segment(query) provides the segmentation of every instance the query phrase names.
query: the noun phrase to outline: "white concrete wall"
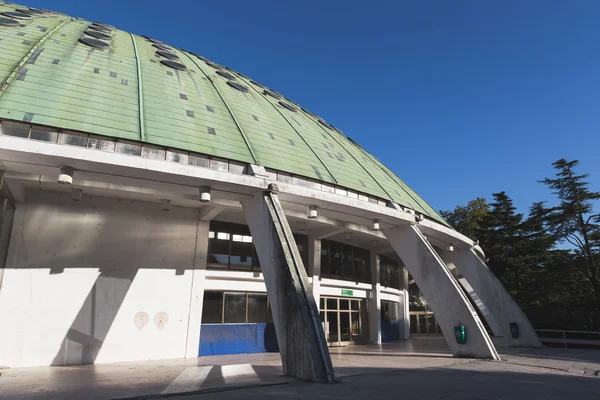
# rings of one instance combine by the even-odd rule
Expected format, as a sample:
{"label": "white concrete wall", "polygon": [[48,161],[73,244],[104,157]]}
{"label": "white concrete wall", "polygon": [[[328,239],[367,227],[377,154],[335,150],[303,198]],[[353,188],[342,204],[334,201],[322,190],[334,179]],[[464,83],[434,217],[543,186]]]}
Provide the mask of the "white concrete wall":
{"label": "white concrete wall", "polygon": [[175,208],[169,212],[161,212],[159,204],[110,199],[84,195],[81,202],[72,201],[69,194],[30,191],[26,203],[18,204],[14,227],[0,297],[0,314],[2,318],[0,333],[0,365],[15,367],[185,357],[187,347],[197,347],[199,337],[189,338],[192,344],[186,343],[194,263],[199,264],[202,257],[195,257],[198,218],[196,210]]}

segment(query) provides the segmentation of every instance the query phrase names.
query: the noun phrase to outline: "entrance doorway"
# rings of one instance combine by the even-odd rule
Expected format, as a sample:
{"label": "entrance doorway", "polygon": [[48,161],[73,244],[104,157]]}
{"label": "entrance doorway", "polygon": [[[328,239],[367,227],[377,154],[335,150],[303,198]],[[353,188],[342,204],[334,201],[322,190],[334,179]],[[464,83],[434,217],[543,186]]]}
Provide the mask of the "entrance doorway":
{"label": "entrance doorway", "polygon": [[320,297],[320,314],[321,320],[326,337],[329,346],[343,346],[358,342],[360,340],[361,328],[361,314],[362,300],[358,299],[327,297]]}

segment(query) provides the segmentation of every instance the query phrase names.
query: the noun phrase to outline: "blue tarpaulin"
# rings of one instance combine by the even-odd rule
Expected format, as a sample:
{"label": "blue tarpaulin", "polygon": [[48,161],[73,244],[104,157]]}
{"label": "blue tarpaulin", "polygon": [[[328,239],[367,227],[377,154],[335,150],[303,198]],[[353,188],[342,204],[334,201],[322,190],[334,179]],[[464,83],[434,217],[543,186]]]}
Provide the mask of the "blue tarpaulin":
{"label": "blue tarpaulin", "polygon": [[278,352],[279,350],[273,323],[257,323],[255,324],[202,324],[200,338],[199,356],[226,354],[252,353],[265,352]]}
{"label": "blue tarpaulin", "polygon": [[396,341],[400,339],[399,330],[399,320],[381,320],[381,328],[382,342]]}

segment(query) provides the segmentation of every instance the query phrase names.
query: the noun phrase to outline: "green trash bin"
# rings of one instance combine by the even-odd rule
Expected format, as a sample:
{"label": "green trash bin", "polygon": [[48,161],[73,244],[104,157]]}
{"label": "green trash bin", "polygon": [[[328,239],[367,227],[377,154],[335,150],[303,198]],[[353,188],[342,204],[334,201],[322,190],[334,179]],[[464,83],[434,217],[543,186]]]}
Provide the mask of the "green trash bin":
{"label": "green trash bin", "polygon": [[462,325],[459,325],[454,327],[455,337],[457,343],[460,344],[466,344],[467,339],[466,332],[466,327]]}
{"label": "green trash bin", "polygon": [[511,335],[513,339],[518,339],[519,337],[519,330],[518,325],[516,322],[512,322],[511,324],[510,322],[510,329]]}

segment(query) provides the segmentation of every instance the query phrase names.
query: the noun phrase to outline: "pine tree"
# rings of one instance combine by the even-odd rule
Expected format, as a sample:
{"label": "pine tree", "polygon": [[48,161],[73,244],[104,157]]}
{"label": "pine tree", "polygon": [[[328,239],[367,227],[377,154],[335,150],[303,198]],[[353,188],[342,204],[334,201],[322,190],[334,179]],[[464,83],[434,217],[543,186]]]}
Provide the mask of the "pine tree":
{"label": "pine tree", "polygon": [[600,308],[600,214],[594,214],[593,205],[596,200],[600,199],[600,193],[588,190],[589,183],[585,181],[590,174],[577,175],[574,169],[580,163],[576,160],[569,161],[561,159],[553,163],[553,167],[557,170],[555,179],[546,178],[542,181],[560,200],[560,205],[550,209],[547,218],[548,225],[555,238],[560,241],[565,241],[572,245],[577,265],[593,289],[597,305]]}
{"label": "pine tree", "polygon": [[469,201],[466,206],[457,205],[453,211],[440,211],[440,215],[455,229],[465,235],[473,239],[479,239],[478,235],[481,233],[481,224],[489,212],[489,206],[485,198],[478,197],[474,200]]}
{"label": "pine tree", "polygon": [[525,290],[523,280],[528,270],[528,266],[523,258],[525,251],[523,224],[523,215],[516,212],[516,208],[508,195],[504,191],[493,194],[494,200],[490,205],[492,209],[483,221],[479,236],[484,250],[489,260],[489,266],[506,288],[518,301],[522,300],[522,294]]}

